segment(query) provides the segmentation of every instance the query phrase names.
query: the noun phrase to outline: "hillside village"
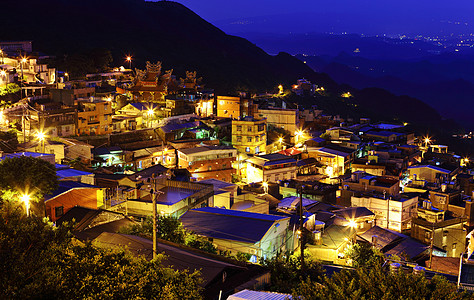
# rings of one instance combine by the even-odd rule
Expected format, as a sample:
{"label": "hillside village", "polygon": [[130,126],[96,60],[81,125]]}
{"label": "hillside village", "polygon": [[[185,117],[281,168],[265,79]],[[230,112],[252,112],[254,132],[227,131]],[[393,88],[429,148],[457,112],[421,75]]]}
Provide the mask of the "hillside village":
{"label": "hillside village", "polygon": [[[185,261],[188,268],[202,269],[204,294],[211,298],[221,291],[228,295],[245,289],[256,289],[269,283],[268,270],[257,264],[264,259],[300,253],[325,265],[352,266],[347,250],[355,244],[369,244],[405,268],[423,267],[427,273],[442,274],[465,290],[474,288],[474,264],[472,234],[474,227],[474,167],[471,157],[464,157],[450,151],[449,146],[438,144],[435,136],[421,135],[410,130],[408,124],[372,122],[369,118],[352,119],[328,114],[316,106],[304,107],[288,100],[288,95],[304,96],[323,95],[328,91],[317,82],[296,77],[293,86],[283,86],[276,81],[274,90],[258,93],[218,94],[195,69],[179,75],[162,67],[162,62],[147,62],[143,70],[135,66],[133,56],[125,57],[123,65],[79,78],[47,65],[48,55],[35,55],[31,41],[0,42],[0,125],[2,133],[0,143],[1,161],[25,156],[41,159],[55,165],[59,188],[43,197],[44,207],[31,205],[31,213],[48,217],[56,226],[75,219],[74,236],[81,241],[94,241],[114,247],[127,247],[151,260],[154,249],[153,240],[122,234],[122,229],[156,215],[178,218],[183,227],[213,245],[217,251],[211,258],[201,251],[160,240],[157,247],[176,261]],[[348,92],[340,94],[341,99],[349,99],[353,96]],[[228,259],[237,256],[244,257],[243,262]],[[169,264],[185,269],[176,262]]]}

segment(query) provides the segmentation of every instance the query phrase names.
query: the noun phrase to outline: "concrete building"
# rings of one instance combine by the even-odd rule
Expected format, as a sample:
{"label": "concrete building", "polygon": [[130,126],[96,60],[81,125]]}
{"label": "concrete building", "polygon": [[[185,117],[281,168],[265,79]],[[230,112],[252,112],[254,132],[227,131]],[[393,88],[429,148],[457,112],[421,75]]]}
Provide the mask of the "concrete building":
{"label": "concrete building", "polygon": [[103,135],[112,133],[112,118],[113,112],[111,103],[109,101],[99,98],[93,98],[76,100],[78,107],[76,129],[76,135]]}
{"label": "concrete building", "polygon": [[280,154],[269,154],[261,156],[255,156],[251,158],[247,159],[247,168],[246,172],[247,176],[247,183],[258,182],[275,182],[282,180],[292,179],[296,178],[297,167],[296,165],[297,161],[290,157]]}
{"label": "concrete building", "polygon": [[289,247],[287,243],[293,234],[289,228],[290,217],[246,212],[217,208],[206,207],[205,208],[195,209],[189,211],[180,218],[185,228],[194,232],[199,235],[210,239],[217,249],[228,254],[235,255],[240,252],[252,255],[251,261],[257,262],[257,258],[271,258],[286,251],[294,251],[293,247]]}
{"label": "concrete building", "polygon": [[343,205],[349,206],[351,196],[359,192],[376,193],[387,197],[392,196],[398,196],[400,192],[399,180],[391,177],[385,176],[376,176],[367,174],[363,172],[358,171],[353,173],[352,173],[351,177],[342,181],[341,184],[341,200]]}
{"label": "concrete building", "polygon": [[253,154],[265,153],[266,149],[267,139],[267,123],[266,119],[256,119],[252,117],[248,116],[249,117],[242,118],[238,120],[232,120],[232,144],[240,153]]}
{"label": "concrete building", "polygon": [[403,196],[385,196],[373,193],[375,194],[362,194],[351,196],[351,207],[365,207],[374,213],[376,217],[375,218],[376,225],[382,227],[401,232],[411,228],[411,221],[417,210],[418,202],[418,196],[405,195]]}
{"label": "concrete building", "polygon": [[267,125],[270,127],[280,128],[285,130],[289,132],[293,136],[297,130],[299,125],[299,115],[297,109],[285,109],[275,108],[261,109],[259,108],[257,112],[253,115],[257,118],[267,118]]}
{"label": "concrete building", "polygon": [[210,179],[217,179],[232,183],[232,176],[237,172],[232,166],[237,156],[237,151],[235,148],[227,146],[202,146],[188,149],[181,149],[177,151],[178,155],[178,166],[181,168],[185,168],[189,170],[194,178],[199,180]]}
{"label": "concrete building", "polygon": [[465,218],[456,218],[452,217],[444,211],[432,207],[431,202],[425,200],[422,207],[418,207],[417,214],[412,220],[411,237],[412,237],[426,244],[431,244],[433,241],[433,246],[446,251],[446,256],[459,258],[460,255],[465,251],[466,243],[466,237],[467,233],[465,226],[467,223]]}

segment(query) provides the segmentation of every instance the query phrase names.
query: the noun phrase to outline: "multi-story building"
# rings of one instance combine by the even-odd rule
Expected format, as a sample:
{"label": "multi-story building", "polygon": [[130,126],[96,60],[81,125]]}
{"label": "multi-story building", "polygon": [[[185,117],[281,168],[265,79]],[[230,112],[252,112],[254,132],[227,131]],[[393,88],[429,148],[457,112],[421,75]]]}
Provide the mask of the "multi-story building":
{"label": "multi-story building", "polygon": [[241,113],[241,101],[240,97],[228,96],[217,96],[217,117],[234,118],[239,118]]}
{"label": "multi-story building", "polygon": [[232,167],[232,163],[236,160],[237,155],[237,151],[235,148],[226,146],[202,146],[188,149],[181,149],[177,151],[178,155],[178,166],[181,168],[185,168],[189,170],[193,177],[199,180],[212,179],[217,179],[228,182],[232,182],[232,177],[237,171]]}
{"label": "multi-story building", "polygon": [[245,93],[243,93],[239,96],[216,96],[217,117],[229,118],[236,119],[240,117],[253,116],[253,100],[246,97]]}
{"label": "multi-story building", "polygon": [[352,196],[359,192],[362,192],[379,194],[388,198],[390,196],[394,197],[399,195],[400,191],[399,180],[391,177],[385,176],[376,176],[367,174],[363,172],[358,171],[351,174],[351,178],[342,181],[341,184],[342,187],[340,200],[342,205],[349,206],[350,200]]}
{"label": "multi-story building", "polygon": [[385,196],[375,193],[369,194],[363,193],[359,193],[351,197],[351,207],[365,207],[375,214],[376,225],[382,227],[401,232],[411,228],[412,217],[416,214],[418,203],[418,196],[405,195],[391,196]]}
{"label": "multi-story building", "polygon": [[294,135],[298,128],[299,120],[298,109],[288,109],[276,108],[260,109],[260,107],[254,117],[263,118],[267,118],[267,125],[283,129],[290,132],[291,135]]}
{"label": "multi-story building", "polygon": [[62,105],[59,103],[52,102],[38,105],[37,104],[34,110],[28,110],[32,121],[37,123],[35,127],[45,132],[46,135],[55,137],[62,136],[71,136],[76,134],[75,127],[76,109],[73,107],[69,107]]}
{"label": "multi-story building", "polygon": [[232,145],[241,153],[254,154],[265,153],[266,146],[267,142],[266,127],[266,119],[256,119],[250,116],[249,116],[236,120],[232,120]]}
{"label": "multi-story building", "polygon": [[247,168],[246,172],[247,176],[247,183],[258,182],[276,182],[280,180],[295,179],[297,170],[296,160],[288,156],[276,153],[277,154],[270,154],[261,156],[257,156],[247,159]]}
{"label": "multi-story building", "polygon": [[458,258],[464,251],[465,247],[467,230],[465,230],[466,220],[465,218],[456,218],[451,216],[444,211],[433,207],[432,206],[430,201],[425,200],[422,207],[418,207],[417,214],[413,217],[412,221],[411,236],[416,239],[427,244],[433,244],[433,246],[445,250],[448,257],[454,257]]}
{"label": "multi-story building", "polygon": [[77,114],[76,133],[78,135],[100,135],[112,133],[112,116],[113,114],[112,105],[109,101],[99,98],[94,98],[92,97],[88,99],[81,99],[76,101],[78,108]]}

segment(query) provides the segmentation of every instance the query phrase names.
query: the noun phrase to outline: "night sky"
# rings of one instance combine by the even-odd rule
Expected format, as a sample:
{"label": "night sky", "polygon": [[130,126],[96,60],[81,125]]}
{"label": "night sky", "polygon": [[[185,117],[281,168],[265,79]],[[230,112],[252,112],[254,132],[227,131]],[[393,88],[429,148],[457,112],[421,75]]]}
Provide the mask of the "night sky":
{"label": "night sky", "polygon": [[299,22],[301,18],[323,18],[326,23],[336,19],[340,23],[346,22],[348,30],[355,28],[351,31],[360,31],[365,30],[361,23],[374,28],[380,27],[382,31],[386,28],[397,27],[397,23],[403,28],[403,23],[407,23],[407,27],[424,30],[442,21],[460,22],[459,27],[474,29],[474,20],[472,13],[474,9],[474,0],[454,0],[450,1],[440,0],[431,1],[427,0],[394,0],[390,1],[382,0],[332,0],[328,1],[308,0],[242,0],[238,1],[234,0],[204,0],[200,1],[192,0],[182,0],[178,1],[194,11],[205,19],[219,26],[223,20],[254,17],[284,15],[287,22]]}

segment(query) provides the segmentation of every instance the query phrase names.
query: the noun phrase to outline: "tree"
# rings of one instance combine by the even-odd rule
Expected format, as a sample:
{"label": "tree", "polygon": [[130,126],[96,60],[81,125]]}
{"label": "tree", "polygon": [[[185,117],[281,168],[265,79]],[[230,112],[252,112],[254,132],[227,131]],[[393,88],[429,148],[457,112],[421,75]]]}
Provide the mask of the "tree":
{"label": "tree", "polygon": [[[207,252],[215,254],[217,253],[217,249],[208,241],[185,229],[180,220],[174,217],[161,215],[157,217],[157,237],[161,239],[184,245]],[[152,239],[153,235],[153,221],[152,217],[148,217],[140,224],[132,225],[121,230],[122,233],[141,236],[147,238]]]}
{"label": "tree", "polygon": [[0,192],[3,194],[7,193],[15,195],[24,194],[29,194],[34,200],[42,199],[44,195],[53,191],[58,188],[58,183],[55,166],[48,162],[42,159],[24,156],[21,157],[7,158],[0,162]]}
{"label": "tree", "polygon": [[56,227],[45,219],[34,216],[26,217],[15,201],[4,201],[0,210],[0,298],[5,299],[201,299],[200,276],[199,272],[176,271],[162,266],[161,261],[164,256],[160,255],[158,259],[149,261],[142,257],[135,257],[124,250],[105,250],[88,243],[84,245],[73,240],[70,231],[72,227],[66,224]]}
{"label": "tree", "polygon": [[375,265],[380,265],[384,260],[384,255],[377,249],[373,247],[367,243],[355,243],[346,250],[346,256],[351,260],[354,267],[371,267]]}
{"label": "tree", "polygon": [[436,276],[430,280],[426,279],[423,274],[408,273],[402,270],[395,273],[388,272],[380,264],[367,268],[358,268],[354,270],[343,270],[338,273],[333,274],[331,278],[324,276],[320,282],[313,281],[308,279],[300,284],[297,288],[293,290],[294,299],[405,299],[469,299],[468,294],[464,293],[459,293],[455,284],[449,283],[444,277]]}
{"label": "tree", "polygon": [[289,293],[300,285],[301,282],[307,279],[313,282],[320,281],[324,273],[320,263],[310,259],[309,255],[305,255],[305,260],[306,264],[303,271],[301,267],[301,261],[299,257],[292,255],[279,255],[271,259],[265,260],[261,263],[270,269],[271,275],[271,286],[268,288],[272,291],[284,293]]}

